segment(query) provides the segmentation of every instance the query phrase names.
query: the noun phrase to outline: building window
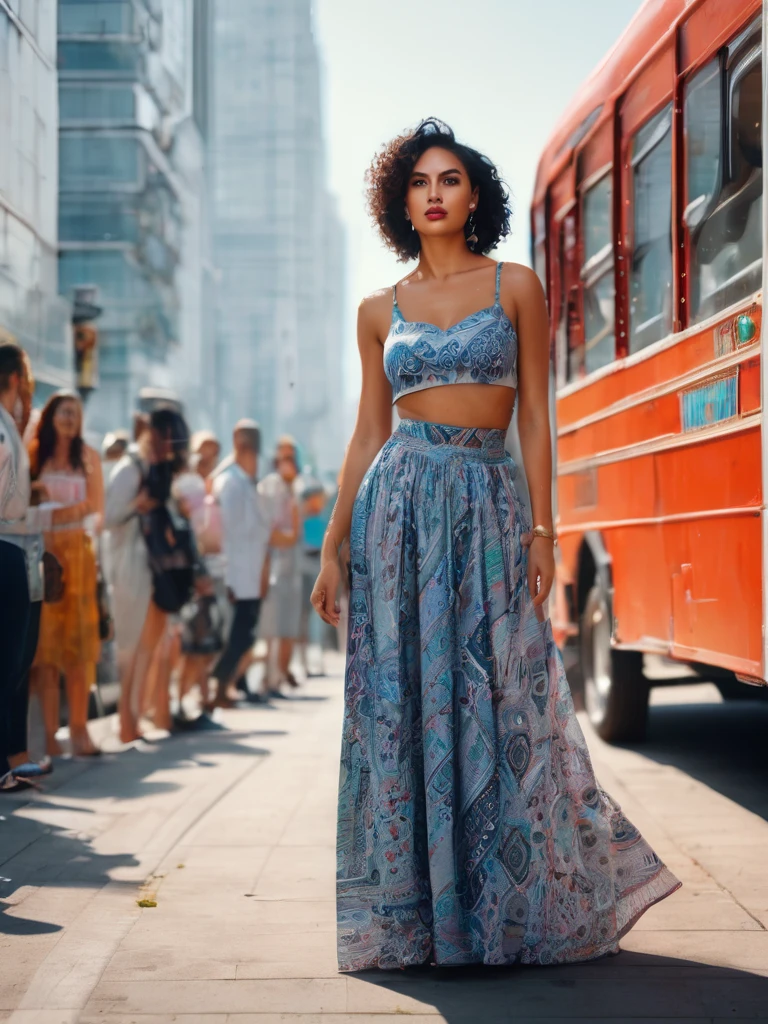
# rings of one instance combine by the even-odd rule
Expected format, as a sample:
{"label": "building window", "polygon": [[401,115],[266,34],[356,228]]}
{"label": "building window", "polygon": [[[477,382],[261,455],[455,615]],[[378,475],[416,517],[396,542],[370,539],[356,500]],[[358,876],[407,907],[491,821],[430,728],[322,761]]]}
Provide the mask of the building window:
{"label": "building window", "polygon": [[116,87],[102,86],[97,89],[92,87],[65,85],[59,89],[59,100],[60,118],[61,122],[74,121],[88,121],[97,122],[134,120],[135,115],[135,95],[131,84]]}
{"label": "building window", "polygon": [[63,242],[71,241],[86,242],[116,242],[121,241],[135,243],[139,238],[137,214],[134,209],[123,200],[110,201],[99,197],[89,196],[85,198],[68,196],[64,194],[60,199],[59,214],[59,239]]}
{"label": "building window", "polygon": [[689,236],[690,264],[690,323],[696,323],[755,292],[761,283],[762,231],[761,57],[758,23],[753,29],[690,79],[685,92],[685,142],[687,177],[687,204],[682,218]]}
{"label": "building window", "polygon": [[124,184],[137,182],[139,177],[139,143],[135,138],[64,134],[60,138],[59,152],[60,160],[60,179],[63,190],[96,181]]}
{"label": "building window", "polygon": [[632,140],[631,153],[633,192],[633,249],[630,282],[630,352],[635,352],[665,337],[672,329],[673,313],[671,216],[672,158],[671,105],[669,105],[636,132]]}
{"label": "building window", "polygon": [[58,67],[61,72],[108,72],[128,74],[132,76],[139,72],[140,48],[134,43],[123,42],[65,41],[58,42]]}
{"label": "building window", "polygon": [[582,210],[583,238],[583,264],[581,270],[583,295],[585,350],[584,358],[586,374],[609,364],[615,357],[615,292],[612,220],[612,177],[610,171],[584,193]]}
{"label": "building window", "polygon": [[131,0],[90,0],[90,2],[59,2],[59,34],[64,36],[69,35],[126,35],[132,33],[134,25],[133,8]]}
{"label": "building window", "polygon": [[78,250],[61,252],[59,256],[59,289],[61,294],[71,296],[73,289],[84,284],[99,287],[100,296],[112,304],[147,304],[151,302],[151,293],[147,280],[123,252]]}

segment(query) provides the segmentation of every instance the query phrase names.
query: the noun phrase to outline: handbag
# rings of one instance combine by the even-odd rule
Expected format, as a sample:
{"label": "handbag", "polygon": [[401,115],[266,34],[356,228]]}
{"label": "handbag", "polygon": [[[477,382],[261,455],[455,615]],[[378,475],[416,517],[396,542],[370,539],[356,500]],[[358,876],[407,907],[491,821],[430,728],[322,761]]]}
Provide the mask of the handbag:
{"label": "handbag", "polygon": [[137,456],[130,454],[140,473],[140,491],[144,488],[157,504],[152,510],[139,515],[140,530],[145,542],[152,581],[152,600],[159,609],[170,614],[177,614],[193,598],[198,557],[191,524],[181,512],[171,494],[172,473],[169,463],[152,464],[146,471]]}
{"label": "handbag", "polygon": [[96,592],[96,599],[98,611],[99,623],[99,636],[102,641],[111,640],[114,634],[114,623],[111,611],[108,586],[100,566],[97,569]]}
{"label": "handbag", "polygon": [[157,607],[168,613],[178,613],[193,597],[197,556],[191,525],[173,506],[174,502],[170,498],[166,503],[141,516],[141,525],[148,553],[148,559],[153,585],[153,600]]}
{"label": "handbag", "polygon": [[102,568],[103,564],[101,541],[101,536],[99,535],[96,544],[96,601],[98,612],[98,622],[99,636],[102,641],[112,640],[114,636],[114,622],[111,610],[109,587]]}
{"label": "handbag", "polygon": [[216,597],[209,595],[200,595],[183,607],[180,617],[182,625],[181,636],[181,649],[183,654],[193,654],[212,655],[220,652],[224,648],[223,625],[223,617]]}
{"label": "handbag", "polygon": [[43,582],[44,588],[43,597],[44,603],[57,603],[62,600],[65,590],[64,572],[61,562],[50,551],[45,551],[42,558],[43,570]]}

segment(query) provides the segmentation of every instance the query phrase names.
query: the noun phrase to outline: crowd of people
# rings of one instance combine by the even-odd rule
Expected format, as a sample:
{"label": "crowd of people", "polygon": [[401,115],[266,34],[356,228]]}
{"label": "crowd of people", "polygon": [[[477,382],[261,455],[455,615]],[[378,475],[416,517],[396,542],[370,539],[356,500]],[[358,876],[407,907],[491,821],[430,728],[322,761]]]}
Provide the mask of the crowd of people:
{"label": "crowd of people", "polygon": [[[0,343],[0,649],[0,792],[15,792],[54,770],[54,759],[64,753],[59,741],[61,688],[64,682],[69,728],[68,755],[97,758],[101,751],[88,729],[89,702],[106,646],[113,648],[120,685],[118,712],[120,743],[131,746],[149,729],[173,731],[212,727],[215,708],[274,701],[301,684],[292,667],[299,661],[305,677],[312,675],[308,655],[311,639],[322,652],[325,627],[308,602],[318,570],[330,496],[320,480],[302,469],[297,443],[289,436],[280,437],[272,460],[262,477],[261,433],[255,420],[240,420],[233,430],[231,451],[223,457],[220,441],[208,430],[191,434],[181,411],[171,403],[135,415],[132,434],[119,430],[106,435],[100,453],[83,439],[83,403],[75,392],[58,392],[49,399],[38,416],[31,418],[34,383],[26,356],[18,346]],[[45,732],[45,754],[33,760],[28,748],[28,709],[30,693],[39,700]],[[248,673],[256,659],[263,662],[261,673]]]}

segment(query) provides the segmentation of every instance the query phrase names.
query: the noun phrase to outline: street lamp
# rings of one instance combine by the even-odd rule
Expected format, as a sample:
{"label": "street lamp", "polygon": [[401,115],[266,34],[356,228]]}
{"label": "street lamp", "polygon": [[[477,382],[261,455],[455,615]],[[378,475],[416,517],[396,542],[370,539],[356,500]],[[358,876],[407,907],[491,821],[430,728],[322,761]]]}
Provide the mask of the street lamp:
{"label": "street lamp", "polygon": [[98,330],[93,322],[102,314],[102,308],[97,304],[98,290],[96,286],[81,286],[74,289],[72,319],[75,354],[75,368],[77,389],[84,404],[92,390],[98,386]]}

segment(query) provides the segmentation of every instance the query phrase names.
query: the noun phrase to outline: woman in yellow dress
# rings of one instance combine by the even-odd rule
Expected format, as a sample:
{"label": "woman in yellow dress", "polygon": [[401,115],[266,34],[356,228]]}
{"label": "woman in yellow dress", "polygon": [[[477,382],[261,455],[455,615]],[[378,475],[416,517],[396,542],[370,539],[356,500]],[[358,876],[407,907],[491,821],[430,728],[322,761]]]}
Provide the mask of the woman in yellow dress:
{"label": "woman in yellow dress", "polygon": [[99,620],[96,596],[96,561],[91,531],[99,529],[104,505],[103,477],[98,453],[86,445],[82,436],[82,405],[78,396],[69,392],[59,392],[50,398],[43,410],[30,448],[31,478],[38,483],[42,499],[60,507],[73,507],[79,512],[73,523],[53,529],[45,535],[46,549],[54,554],[63,565],[65,588],[63,601],[43,606],[39,641],[30,683],[40,697],[45,725],[47,754],[56,755],[62,752],[55,735],[59,724],[59,677],[63,673],[66,683],[72,754],[87,756],[99,753],[87,730],[88,700],[100,654]]}

